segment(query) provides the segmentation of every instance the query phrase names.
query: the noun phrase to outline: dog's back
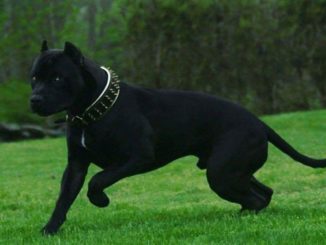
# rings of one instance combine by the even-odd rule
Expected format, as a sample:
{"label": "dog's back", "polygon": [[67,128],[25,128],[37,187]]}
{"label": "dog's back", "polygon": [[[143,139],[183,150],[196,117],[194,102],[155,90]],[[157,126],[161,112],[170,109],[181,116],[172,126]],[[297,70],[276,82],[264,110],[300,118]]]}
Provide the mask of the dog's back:
{"label": "dog's back", "polygon": [[129,103],[137,103],[137,113],[141,113],[148,121],[153,131],[156,153],[159,159],[164,159],[168,157],[167,161],[186,155],[192,155],[201,156],[209,153],[213,144],[221,134],[236,128],[242,127],[248,131],[253,131],[260,130],[263,134],[263,127],[259,119],[241,107],[233,103],[208,94],[196,92],[171,90],[150,89],[137,87],[124,84],[123,87],[127,86],[128,93],[132,93],[135,101]]}

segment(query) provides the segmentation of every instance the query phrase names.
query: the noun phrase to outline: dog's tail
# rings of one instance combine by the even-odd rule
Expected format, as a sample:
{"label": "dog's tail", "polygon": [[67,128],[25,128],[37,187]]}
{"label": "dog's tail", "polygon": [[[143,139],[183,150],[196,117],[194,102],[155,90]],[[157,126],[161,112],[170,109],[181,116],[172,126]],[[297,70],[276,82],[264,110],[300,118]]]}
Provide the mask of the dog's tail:
{"label": "dog's tail", "polygon": [[271,128],[265,124],[266,132],[267,130],[268,141],[270,142],[284,153],[290,156],[294,160],[304,164],[305,165],[315,168],[321,168],[326,167],[326,159],[314,159],[304,155],[300,153],[296,150],[279,135]]}

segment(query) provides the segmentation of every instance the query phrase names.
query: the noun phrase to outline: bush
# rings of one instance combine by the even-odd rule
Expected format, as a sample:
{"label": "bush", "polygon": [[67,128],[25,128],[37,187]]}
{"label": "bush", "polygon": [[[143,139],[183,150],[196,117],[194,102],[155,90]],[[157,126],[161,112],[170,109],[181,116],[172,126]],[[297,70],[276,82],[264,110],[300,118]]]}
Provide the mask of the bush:
{"label": "bush", "polygon": [[26,83],[14,81],[9,82],[1,84],[0,89],[0,122],[13,122],[32,123],[36,123],[40,124],[44,121],[39,117],[31,113],[29,106],[30,86]]}
{"label": "bush", "polygon": [[317,108],[325,105],[325,65],[326,55],[325,48],[326,40],[324,23],[326,8],[325,1],[229,1],[189,1],[181,3],[176,1],[136,1],[130,5],[125,42],[127,65],[121,73],[127,75],[130,80],[139,82],[147,86],[198,90],[210,92],[237,101],[258,113],[273,113],[283,111]]}
{"label": "bush", "polygon": [[[286,111],[314,109],[326,106],[326,0],[299,0],[295,1],[285,0],[276,1],[236,0],[232,1],[198,0],[181,1],[163,0],[72,1],[54,1],[48,4],[40,0],[36,0],[16,6],[10,1],[5,1],[4,7],[0,5],[0,23],[3,27],[4,36],[0,41],[0,66],[6,68],[0,71],[0,80],[25,79],[29,64],[38,51],[42,38],[48,39],[51,47],[62,47],[65,40],[72,40],[88,55],[103,65],[109,65],[126,81],[150,87],[163,88],[172,88],[203,91],[219,95],[240,103],[258,114],[267,114]],[[37,17],[27,21],[35,13],[35,9],[39,9]],[[8,9],[17,10],[14,17]]]}

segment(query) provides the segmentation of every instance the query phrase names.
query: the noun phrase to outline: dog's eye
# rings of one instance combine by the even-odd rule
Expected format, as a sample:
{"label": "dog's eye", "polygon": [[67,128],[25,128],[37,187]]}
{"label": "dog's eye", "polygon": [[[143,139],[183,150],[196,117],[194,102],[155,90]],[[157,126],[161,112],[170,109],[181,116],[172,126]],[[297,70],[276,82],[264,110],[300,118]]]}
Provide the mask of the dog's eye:
{"label": "dog's eye", "polygon": [[55,80],[56,81],[60,81],[60,77],[56,77]]}
{"label": "dog's eye", "polygon": [[36,81],[36,77],[34,75],[32,78],[33,81]]}

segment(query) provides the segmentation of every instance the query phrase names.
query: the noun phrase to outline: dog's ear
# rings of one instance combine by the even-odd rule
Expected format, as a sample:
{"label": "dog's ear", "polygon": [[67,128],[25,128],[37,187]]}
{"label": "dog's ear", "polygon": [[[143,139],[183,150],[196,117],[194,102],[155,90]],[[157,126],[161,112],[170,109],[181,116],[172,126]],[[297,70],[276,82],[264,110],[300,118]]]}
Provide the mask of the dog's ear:
{"label": "dog's ear", "polygon": [[43,40],[41,47],[41,52],[44,52],[48,50],[47,41],[45,40]]}
{"label": "dog's ear", "polygon": [[78,65],[83,66],[84,62],[84,58],[80,50],[73,44],[69,42],[65,42],[64,53],[71,58],[74,63]]}

